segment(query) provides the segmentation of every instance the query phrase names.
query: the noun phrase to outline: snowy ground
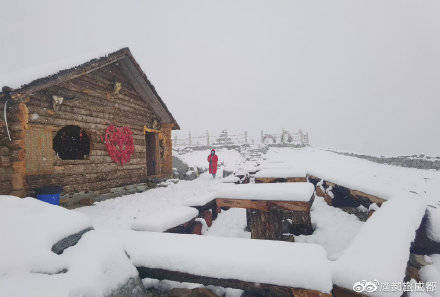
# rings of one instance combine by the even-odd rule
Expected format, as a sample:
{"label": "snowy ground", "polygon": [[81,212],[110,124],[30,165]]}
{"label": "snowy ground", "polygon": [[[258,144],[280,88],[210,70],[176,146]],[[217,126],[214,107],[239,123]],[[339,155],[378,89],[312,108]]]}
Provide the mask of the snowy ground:
{"label": "snowy ground", "polygon": [[[118,249],[107,247],[96,265],[84,265],[95,271],[95,278],[87,279],[80,276],[85,271],[73,262],[87,261],[91,257],[81,258],[81,252],[88,249],[87,254],[94,257],[99,253],[99,242],[106,244],[105,234],[111,234],[135,228],[162,231],[186,221],[196,213],[190,206],[202,205],[212,200],[215,192],[234,185],[222,183],[221,169],[216,179],[205,173],[195,180],[170,183],[168,187],[152,189],[145,192],[103,201],[90,206],[77,209],[74,216],[80,223],[67,227],[76,232],[80,229],[91,225],[97,230],[82,239],[78,245],[66,254],[54,260],[43,251],[43,247],[47,249],[49,238],[30,238],[39,246],[35,247],[17,243],[28,241],[27,236],[14,237],[17,242],[0,247],[0,282],[5,281],[10,285],[1,287],[0,293],[14,292],[14,287],[22,280],[29,289],[18,291],[25,294],[33,290],[40,290],[44,296],[44,287],[52,287],[53,278],[49,274],[69,266],[69,272],[56,277],[55,287],[60,296],[67,296],[71,289],[79,294],[89,291],[89,296],[99,296],[111,287],[111,282],[115,279],[120,283],[136,274],[125,261]],[[297,171],[307,173],[356,189],[392,200],[393,204],[381,211],[382,215],[363,224],[355,215],[348,214],[339,209],[328,206],[321,197],[317,197],[312,207],[312,223],[315,230],[312,235],[295,237],[295,242],[314,243],[319,244],[326,250],[328,259],[335,263],[335,273],[339,262],[353,267],[340,266],[339,269],[356,269],[356,260],[349,253],[356,255],[373,247],[383,254],[386,238],[392,238],[394,244],[403,239],[405,243],[389,249],[390,253],[398,254],[399,247],[403,247],[402,253],[406,253],[406,245],[411,239],[411,234],[407,234],[417,222],[422,211],[427,203],[431,220],[430,233],[431,238],[440,241],[440,176],[438,171],[405,168],[374,163],[360,159],[311,148],[304,149],[272,148],[265,156],[263,168],[283,170],[293,168]],[[246,231],[246,213],[244,209],[231,209],[221,212],[211,227],[204,231],[204,236],[250,238],[250,233]],[[233,150],[218,151],[220,162],[237,170],[255,167],[255,162],[245,162],[246,155]],[[421,276],[424,281],[440,281],[440,260],[438,255],[433,255],[430,259],[434,264],[422,269]],[[179,156],[194,167],[207,167],[206,157],[209,151],[193,151]],[[162,290],[174,287],[187,287],[192,285],[144,279],[144,284]],[[124,277],[117,275],[104,279],[99,279],[100,271],[118,266],[128,274]],[[408,224],[408,232],[397,223],[389,227],[386,211]],[[239,296],[241,291],[212,287],[219,295]],[[59,230],[48,224],[39,227],[30,233],[44,234],[43,229],[51,229],[60,238]],[[101,263],[114,256],[120,262],[115,266],[107,267]],[[391,237],[386,235],[393,228],[399,228],[403,236]],[[15,224],[24,227],[17,232],[24,234],[29,233],[24,222],[19,221]],[[30,253],[28,258],[19,257],[11,262],[11,255]],[[366,254],[362,259],[368,267],[369,257],[377,261],[374,255]],[[5,219],[9,223],[3,226],[2,233],[8,234],[11,220]],[[82,289],[75,289],[68,280],[78,279],[77,285]],[[12,273],[6,264],[14,262],[16,272]],[[377,224],[386,224],[390,229],[377,230]],[[37,259],[47,259],[52,263],[45,266]],[[392,207],[408,203],[412,209]],[[375,236],[382,236],[380,245],[374,242]],[[91,281],[101,283],[99,287],[91,288]],[[14,244],[24,248],[15,253]],[[7,208],[3,208],[3,216],[8,213]],[[373,241],[370,248],[365,242]],[[358,274],[362,276],[362,270],[357,269]],[[109,240],[107,245],[116,246]],[[31,273],[40,270],[44,273]],[[27,220],[36,220],[29,216]],[[382,265],[384,260],[376,265]],[[358,246],[350,248],[352,244]],[[373,268],[367,270],[375,272]]]}
{"label": "snowy ground", "polygon": [[[438,240],[440,236],[440,227],[435,224],[440,218],[440,176],[437,171],[415,169],[379,164],[361,159],[312,148],[301,149],[279,148],[272,148],[266,155],[261,167],[280,172],[287,169],[310,174],[332,181],[351,188],[374,194],[387,199],[401,199],[409,197],[420,198],[431,206],[429,211],[434,223],[431,227],[431,238]],[[187,206],[206,203],[212,198],[212,194],[225,186],[220,179],[213,180],[208,174],[203,174],[199,179],[189,182],[184,181],[168,187],[97,203],[96,205],[79,209],[79,211],[89,216],[96,228],[108,229],[129,229],[136,218],[153,215],[171,206]],[[327,205],[322,198],[317,197],[312,208],[312,222],[315,230],[312,235],[295,237],[296,242],[316,243],[323,246],[327,252],[329,260],[336,261],[351,244],[364,225],[357,217]],[[245,231],[246,223],[246,215],[244,209],[232,209],[221,213],[204,235],[209,236],[234,237],[250,238],[250,233]],[[218,152],[220,159],[227,166],[240,170],[255,167],[255,162],[245,162],[245,156],[233,150],[223,150]],[[191,166],[206,167],[205,159],[207,151],[193,151],[179,156]],[[424,279],[429,282],[439,271],[434,266],[424,269]],[[435,255],[433,262],[437,264],[438,259]]]}
{"label": "snowy ground", "polygon": [[[200,168],[207,170],[210,164],[207,162],[207,158],[211,150],[194,150],[181,154],[177,154],[175,155],[186,163],[191,167],[195,167]],[[244,163],[244,157],[241,153],[234,149],[229,149],[223,148],[215,151],[219,158],[218,163],[223,165],[227,168],[234,168],[238,165]]]}
{"label": "snowy ground", "polygon": [[210,175],[204,172],[198,179],[191,181],[181,181],[176,184],[170,184],[168,187],[152,189],[142,193],[133,194],[96,203],[92,206],[83,207],[76,210],[88,216],[96,229],[103,229],[118,230],[131,229],[132,224],[136,221],[146,217],[155,216],[164,216],[173,221],[177,221],[182,220],[177,225],[185,221],[184,217],[178,207],[203,205],[212,200],[212,196],[219,188],[222,184],[220,178],[213,179]]}

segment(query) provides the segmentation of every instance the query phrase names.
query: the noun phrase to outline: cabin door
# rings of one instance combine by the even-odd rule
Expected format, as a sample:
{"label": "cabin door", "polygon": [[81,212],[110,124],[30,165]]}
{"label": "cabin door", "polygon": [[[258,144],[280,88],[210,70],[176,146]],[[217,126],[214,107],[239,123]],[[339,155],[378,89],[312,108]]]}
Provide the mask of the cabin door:
{"label": "cabin door", "polygon": [[157,133],[147,132],[145,133],[146,147],[146,158],[147,172],[147,176],[153,176],[158,174],[158,137]]}

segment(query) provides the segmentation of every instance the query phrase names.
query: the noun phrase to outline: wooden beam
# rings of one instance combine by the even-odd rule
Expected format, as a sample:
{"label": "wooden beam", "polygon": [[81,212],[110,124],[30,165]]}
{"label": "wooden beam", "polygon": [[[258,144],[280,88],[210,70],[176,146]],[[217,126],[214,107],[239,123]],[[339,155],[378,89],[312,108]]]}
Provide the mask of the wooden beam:
{"label": "wooden beam", "polygon": [[355,292],[351,290],[347,289],[337,286],[334,285],[333,288],[332,293],[334,297],[367,297],[367,295]]}
{"label": "wooden beam", "polygon": [[380,205],[388,200],[386,200],[385,199],[369,194],[356,190],[354,190],[350,189],[350,194],[354,196],[358,196],[363,197],[368,199],[372,202],[377,204],[380,206],[382,206]]}
{"label": "wooden beam", "polygon": [[216,202],[218,207],[240,208],[261,210],[264,211],[269,211],[272,209],[279,209],[295,211],[306,211],[310,210],[311,202],[293,201],[278,201],[256,200],[235,199],[225,198],[216,198]]}
{"label": "wooden beam", "polygon": [[196,275],[188,273],[166,270],[157,268],[137,267],[140,279],[146,278],[150,278],[162,280],[169,280],[181,282],[199,283],[206,286],[209,285],[233,288],[239,289],[260,294],[260,296],[275,297],[287,296],[294,297],[329,297],[332,295],[315,290],[310,290],[299,288],[294,288],[269,284],[249,282],[236,279],[225,279]]}
{"label": "wooden beam", "polygon": [[255,183],[268,183],[287,182],[307,182],[307,178],[305,177],[286,177],[282,178],[268,177],[258,177],[256,178],[255,179]]}

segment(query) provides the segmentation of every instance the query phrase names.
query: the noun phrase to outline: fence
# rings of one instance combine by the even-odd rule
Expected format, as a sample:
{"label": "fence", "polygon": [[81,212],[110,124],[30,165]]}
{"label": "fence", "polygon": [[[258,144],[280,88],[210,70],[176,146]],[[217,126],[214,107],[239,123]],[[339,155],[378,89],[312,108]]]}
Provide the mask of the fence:
{"label": "fence", "polygon": [[222,145],[222,146],[233,145],[241,145],[248,144],[248,135],[247,131],[234,134],[230,134],[225,130],[218,134],[214,134],[207,131],[202,135],[198,135],[194,136],[191,132],[186,132],[186,137],[182,137],[182,133],[179,135],[175,134],[173,137],[173,145],[176,147],[188,147]]}
{"label": "fence", "polygon": [[[241,132],[235,132],[234,134],[230,134],[227,130],[224,130],[217,134],[207,131],[203,134],[194,135],[190,132],[183,132],[181,131],[173,135],[173,145],[176,147],[191,147],[214,146],[227,146],[251,144],[255,143],[254,139],[249,139],[247,131]],[[261,131],[260,140],[256,142],[268,145],[272,144],[289,145],[301,147],[310,145],[309,134],[301,130],[295,131],[283,129],[282,128],[281,133],[272,133]]]}

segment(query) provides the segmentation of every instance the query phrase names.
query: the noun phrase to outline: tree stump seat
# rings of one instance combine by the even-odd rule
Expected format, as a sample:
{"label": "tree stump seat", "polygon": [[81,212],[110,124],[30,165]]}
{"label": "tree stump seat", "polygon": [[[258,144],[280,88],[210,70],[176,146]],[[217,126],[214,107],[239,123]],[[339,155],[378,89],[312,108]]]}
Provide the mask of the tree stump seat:
{"label": "tree stump seat", "polygon": [[238,185],[216,194],[216,202],[218,207],[241,208],[246,209],[248,227],[251,231],[251,238],[256,239],[282,240],[286,237],[282,235],[288,233],[296,235],[302,234],[307,235],[312,234],[313,230],[311,222],[310,210],[314,199],[314,187],[311,183],[301,182],[297,183],[279,184],[254,184]]}

